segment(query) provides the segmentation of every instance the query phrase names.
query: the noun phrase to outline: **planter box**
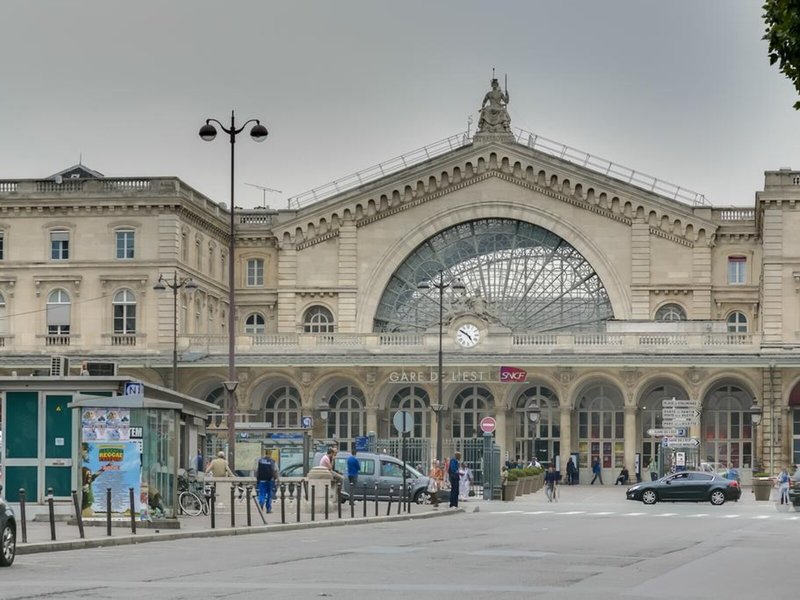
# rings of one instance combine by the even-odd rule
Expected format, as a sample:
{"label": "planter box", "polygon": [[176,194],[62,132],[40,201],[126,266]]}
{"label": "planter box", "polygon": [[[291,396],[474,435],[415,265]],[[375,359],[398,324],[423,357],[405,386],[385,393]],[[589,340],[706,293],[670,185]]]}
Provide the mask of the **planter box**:
{"label": "planter box", "polygon": [[513,482],[508,482],[502,485],[502,501],[512,501],[515,499],[518,486],[518,480]]}
{"label": "planter box", "polygon": [[752,485],[756,501],[769,501],[771,491],[773,487],[773,482],[768,478],[754,478]]}

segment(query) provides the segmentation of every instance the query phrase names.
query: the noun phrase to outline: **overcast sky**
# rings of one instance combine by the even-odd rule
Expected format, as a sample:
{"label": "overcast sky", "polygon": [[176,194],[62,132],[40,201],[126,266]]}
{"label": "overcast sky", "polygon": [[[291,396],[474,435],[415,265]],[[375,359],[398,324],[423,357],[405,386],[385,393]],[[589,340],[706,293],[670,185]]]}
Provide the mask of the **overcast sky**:
{"label": "overcast sky", "polygon": [[207,144],[196,135],[205,118],[260,118],[271,133],[261,145],[242,135],[237,143],[236,204],[250,208],[261,203],[263,193],[244,182],[283,190],[283,195],[267,194],[267,203],[278,208],[291,196],[465,130],[468,116],[475,116],[495,66],[500,77],[508,73],[511,124],[706,195],[715,206],[753,205],[755,191],[763,187],[763,171],[788,166],[800,169],[800,115],[791,106],[796,99],[791,85],[768,60],[759,0],[585,1],[424,0],[228,1],[4,0],[0,1],[0,179],[43,178],[79,162],[108,176],[176,176],[217,201],[229,201],[229,145],[223,136]]}

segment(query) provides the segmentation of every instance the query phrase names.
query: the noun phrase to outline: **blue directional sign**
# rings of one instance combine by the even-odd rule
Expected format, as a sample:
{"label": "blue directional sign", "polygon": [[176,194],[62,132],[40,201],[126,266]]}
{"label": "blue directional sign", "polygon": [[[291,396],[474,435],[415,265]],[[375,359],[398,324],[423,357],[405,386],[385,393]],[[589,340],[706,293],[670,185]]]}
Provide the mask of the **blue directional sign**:
{"label": "blue directional sign", "polygon": [[303,416],[301,419],[301,427],[307,429],[309,429],[313,427],[313,417],[309,416]]}
{"label": "blue directional sign", "polygon": [[367,452],[369,448],[369,438],[366,436],[360,436],[355,438],[355,447],[357,451],[362,452]]}
{"label": "blue directional sign", "polygon": [[143,383],[135,381],[129,381],[124,383],[123,395],[140,395],[144,393]]}

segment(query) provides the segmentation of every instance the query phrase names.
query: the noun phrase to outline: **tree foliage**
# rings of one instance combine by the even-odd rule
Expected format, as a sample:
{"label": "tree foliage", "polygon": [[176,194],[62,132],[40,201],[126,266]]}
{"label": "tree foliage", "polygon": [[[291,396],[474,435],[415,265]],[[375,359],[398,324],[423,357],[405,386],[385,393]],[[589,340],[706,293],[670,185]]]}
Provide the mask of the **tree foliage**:
{"label": "tree foliage", "polygon": [[[769,44],[768,54],[771,66],[778,62],[780,71],[792,82],[800,95],[800,0],[766,0],[763,6],[764,13],[763,17],[767,26],[763,39],[767,40]],[[800,100],[793,105],[796,110],[800,110]]]}

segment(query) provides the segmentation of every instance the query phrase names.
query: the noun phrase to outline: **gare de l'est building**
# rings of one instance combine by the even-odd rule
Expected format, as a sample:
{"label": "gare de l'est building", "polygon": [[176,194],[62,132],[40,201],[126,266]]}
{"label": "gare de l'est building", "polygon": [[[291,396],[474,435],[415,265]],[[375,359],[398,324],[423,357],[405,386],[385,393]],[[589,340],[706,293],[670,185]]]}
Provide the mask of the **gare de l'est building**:
{"label": "gare de l'est building", "polygon": [[[412,438],[432,455],[440,428],[445,452],[480,435],[478,424],[485,415],[496,418],[495,440],[509,456],[541,456],[566,458],[576,452],[583,469],[596,457],[608,474],[633,465],[637,454],[645,465],[663,441],[647,432],[662,427],[664,399],[696,399],[701,415],[684,435],[698,440],[697,459],[736,466],[746,477],[755,465],[770,470],[800,459],[800,171],[767,171],[753,208],[715,207],[699,194],[510,127],[505,97],[489,93],[476,134],[457,135],[370,170],[290,199],[290,208],[234,211],[236,421],[299,428],[302,416],[313,416],[313,437],[347,444],[371,431],[387,441],[397,436],[391,415],[403,408],[413,415]],[[218,404],[221,412],[205,428],[208,444],[225,443],[228,411],[222,382],[228,380],[230,207],[173,177],[114,178],[78,165],[42,180],[0,179],[0,374],[22,376],[48,368],[52,354],[72,357],[73,371],[84,359],[114,361],[121,373]],[[189,277],[197,285],[154,291],[160,276],[177,284]],[[177,377],[172,381],[173,331],[177,331]],[[438,386],[440,341],[442,388]]]}

